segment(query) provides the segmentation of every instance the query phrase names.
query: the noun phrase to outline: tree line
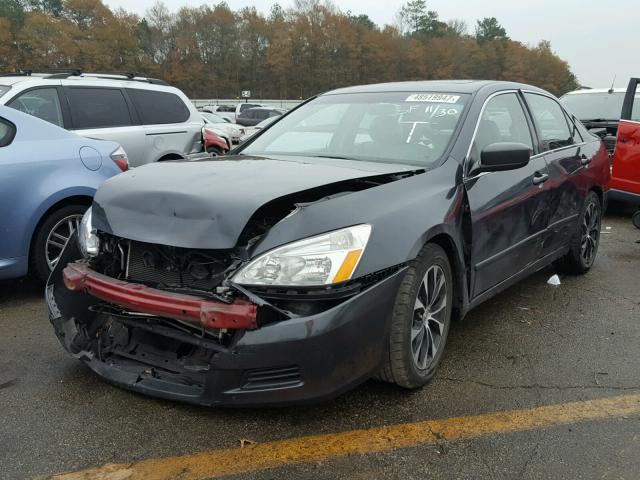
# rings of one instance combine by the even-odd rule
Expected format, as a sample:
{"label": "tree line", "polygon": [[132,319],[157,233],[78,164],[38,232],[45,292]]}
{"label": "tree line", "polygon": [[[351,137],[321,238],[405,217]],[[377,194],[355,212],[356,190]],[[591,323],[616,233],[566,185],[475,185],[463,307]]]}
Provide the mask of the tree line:
{"label": "tree line", "polygon": [[174,14],[160,1],[140,17],[121,9],[111,10],[99,0],[0,0],[0,71],[80,69],[89,72],[131,72],[165,79],[193,98],[235,98],[244,90],[251,90],[256,98],[292,99],[305,98],[323,91],[348,85],[394,81],[462,78],[511,80],[533,84],[559,95],[577,87],[577,81],[568,64],[554,53],[549,42],[543,41],[533,47],[511,39],[496,18],[479,19],[472,32],[464,22],[456,19],[445,21],[422,0],[411,0],[398,11],[393,25],[378,26],[367,15],[341,11],[333,3],[316,0],[296,0],[292,8],[285,9],[276,3],[266,15],[251,7],[233,10],[224,2],[196,7],[184,7]]}

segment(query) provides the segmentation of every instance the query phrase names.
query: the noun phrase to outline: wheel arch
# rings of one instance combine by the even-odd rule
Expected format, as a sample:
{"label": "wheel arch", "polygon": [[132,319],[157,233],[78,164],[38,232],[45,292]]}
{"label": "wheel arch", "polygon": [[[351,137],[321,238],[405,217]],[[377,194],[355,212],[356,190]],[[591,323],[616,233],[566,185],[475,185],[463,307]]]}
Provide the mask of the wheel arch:
{"label": "wheel arch", "polygon": [[30,232],[28,245],[29,245],[28,253],[29,261],[31,258],[35,239],[37,233],[45,221],[53,212],[70,205],[84,205],[88,207],[92,205],[93,197],[90,195],[78,194],[60,199],[51,205],[40,215],[38,220]]}
{"label": "wheel arch", "polygon": [[169,153],[165,154],[156,160],[158,162],[174,160],[184,160],[184,156],[176,152],[171,152],[173,153]]}
{"label": "wheel arch", "polygon": [[598,197],[602,208],[603,214],[606,210],[606,204],[604,194],[604,192],[601,186],[596,184],[591,187],[589,190],[595,192]]}
{"label": "wheel arch", "polygon": [[464,316],[465,310],[465,305],[469,302],[466,293],[466,289],[464,256],[457,245],[453,237],[448,233],[440,231],[427,238],[426,244],[434,244],[439,246],[443,249],[449,260],[452,271],[452,275],[454,283],[453,294],[453,319],[460,319]]}

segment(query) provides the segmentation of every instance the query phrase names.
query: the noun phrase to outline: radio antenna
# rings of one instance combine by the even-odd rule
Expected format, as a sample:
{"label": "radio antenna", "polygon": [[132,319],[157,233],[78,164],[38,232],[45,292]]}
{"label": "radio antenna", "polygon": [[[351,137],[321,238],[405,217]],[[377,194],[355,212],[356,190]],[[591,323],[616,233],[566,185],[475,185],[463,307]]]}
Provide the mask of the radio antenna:
{"label": "radio antenna", "polygon": [[609,88],[608,92],[609,94],[613,94],[614,92],[614,86],[616,78],[616,77],[615,73],[611,84],[610,90]]}

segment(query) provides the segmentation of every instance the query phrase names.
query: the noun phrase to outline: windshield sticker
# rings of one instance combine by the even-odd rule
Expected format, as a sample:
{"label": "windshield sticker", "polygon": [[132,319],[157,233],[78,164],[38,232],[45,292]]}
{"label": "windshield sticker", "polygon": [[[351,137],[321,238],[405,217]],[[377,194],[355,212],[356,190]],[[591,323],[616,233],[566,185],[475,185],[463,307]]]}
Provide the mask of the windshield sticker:
{"label": "windshield sticker", "polygon": [[460,95],[438,94],[433,93],[429,94],[413,94],[407,97],[406,102],[419,102],[442,103],[456,103],[460,100]]}

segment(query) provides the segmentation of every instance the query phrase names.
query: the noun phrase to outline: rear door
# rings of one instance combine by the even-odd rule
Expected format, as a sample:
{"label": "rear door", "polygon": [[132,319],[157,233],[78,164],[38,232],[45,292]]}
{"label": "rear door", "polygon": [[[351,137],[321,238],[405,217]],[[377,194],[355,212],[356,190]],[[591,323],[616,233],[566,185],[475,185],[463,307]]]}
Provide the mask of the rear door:
{"label": "rear door", "polygon": [[507,171],[482,173],[475,175],[471,172],[465,181],[465,185],[471,210],[472,232],[471,252],[473,269],[472,296],[476,297],[520,272],[539,259],[541,255],[542,237],[547,225],[547,217],[545,213],[545,192],[543,185],[548,177],[548,169],[543,155],[538,154],[532,124],[523,106],[522,98],[518,92],[505,92],[492,97],[485,104],[477,128],[476,135],[467,159],[467,165],[475,165],[479,160],[481,151],[490,144],[504,142],[515,142],[529,145],[534,153],[526,167]]}
{"label": "rear door", "polygon": [[193,152],[196,144],[200,144],[202,127],[204,122],[199,114],[196,121],[191,121],[191,112],[179,96],[171,92],[151,90],[136,88],[127,88],[126,92],[132,103],[143,126],[146,145],[146,155],[143,163],[155,162],[165,155],[177,154],[183,157]]}
{"label": "rear door", "polygon": [[146,148],[144,132],[128,103],[121,88],[66,86],[64,90],[69,104],[72,125],[70,129],[85,137],[112,141],[120,144],[126,150],[131,165],[136,166],[143,163]]}
{"label": "rear door", "polygon": [[624,198],[636,203],[640,203],[640,93],[639,89],[640,79],[634,78],[630,80],[624,101],[613,160],[612,177],[609,185],[618,198]]}
{"label": "rear door", "polygon": [[539,141],[539,151],[543,153],[548,165],[549,177],[543,188],[547,194],[545,198],[547,209],[545,213],[548,224],[543,240],[542,251],[543,256],[550,255],[566,246],[574,234],[579,213],[583,203],[585,191],[581,191],[579,175],[587,164],[582,161],[590,158],[583,151],[584,143],[573,121],[554,98],[539,93],[527,92],[524,96],[535,124]]}

